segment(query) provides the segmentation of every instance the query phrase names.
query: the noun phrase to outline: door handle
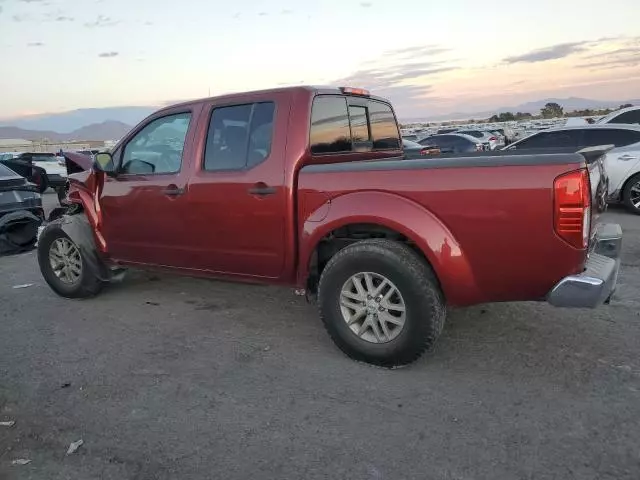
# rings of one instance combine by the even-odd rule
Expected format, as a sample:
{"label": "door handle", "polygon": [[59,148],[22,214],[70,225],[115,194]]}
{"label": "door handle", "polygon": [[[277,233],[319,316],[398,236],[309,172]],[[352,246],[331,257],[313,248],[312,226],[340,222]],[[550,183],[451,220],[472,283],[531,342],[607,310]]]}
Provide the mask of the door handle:
{"label": "door handle", "polygon": [[626,154],[618,157],[619,160],[626,161],[630,161],[637,160],[638,158],[637,156],[629,155],[630,154]]}
{"label": "door handle", "polygon": [[180,188],[174,185],[172,185],[168,187],[162,192],[164,195],[171,196],[179,196],[184,194],[185,193],[185,189],[184,188]]}
{"label": "door handle", "polygon": [[274,194],[278,191],[275,187],[270,187],[264,183],[260,183],[255,185],[248,190],[249,194],[259,196],[266,196]]}

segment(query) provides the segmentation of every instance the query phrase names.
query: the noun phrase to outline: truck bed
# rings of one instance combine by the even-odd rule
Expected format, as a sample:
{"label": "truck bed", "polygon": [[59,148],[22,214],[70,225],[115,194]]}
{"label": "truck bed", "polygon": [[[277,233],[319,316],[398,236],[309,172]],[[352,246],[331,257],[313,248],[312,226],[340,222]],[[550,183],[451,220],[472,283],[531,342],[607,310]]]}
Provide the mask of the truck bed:
{"label": "truck bed", "polygon": [[[344,218],[348,202],[352,223],[372,221],[375,216],[396,219],[395,225],[409,225],[415,222],[415,215],[425,214],[446,231],[438,244],[431,225],[425,225],[425,231],[411,232],[407,237],[433,238],[432,244],[427,246],[435,253],[430,259],[450,303],[460,305],[493,301],[513,301],[544,297],[555,284],[568,273],[578,273],[584,263],[585,251],[574,248],[557,237],[553,228],[553,180],[562,174],[585,166],[587,160],[584,154],[572,153],[537,154],[517,151],[470,154],[463,156],[445,155],[417,160],[400,161],[393,159],[305,166],[300,173],[298,183],[301,198],[298,218],[302,234],[318,228],[310,223],[331,223],[333,219]],[[396,207],[407,203],[413,206],[409,210]],[[365,211],[374,212],[369,220]],[[363,207],[354,209],[353,204]]]}

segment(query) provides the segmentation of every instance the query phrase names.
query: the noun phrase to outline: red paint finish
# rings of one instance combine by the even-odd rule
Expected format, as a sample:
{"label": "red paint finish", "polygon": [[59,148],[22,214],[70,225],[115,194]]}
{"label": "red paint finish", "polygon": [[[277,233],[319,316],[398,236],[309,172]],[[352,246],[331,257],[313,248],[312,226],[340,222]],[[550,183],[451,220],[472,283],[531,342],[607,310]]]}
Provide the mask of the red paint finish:
{"label": "red paint finish", "polygon": [[[318,89],[298,87],[199,100],[163,109],[142,122],[112,150],[116,162],[128,141],[150,121],[167,114],[190,111],[192,116],[184,147],[181,172],[169,175],[117,175],[104,181],[102,176],[88,171],[72,175],[71,199],[83,203],[104,252],[114,263],[140,265],[175,270],[190,274],[306,287],[311,258],[319,242],[335,229],[351,224],[375,224],[399,232],[418,248],[429,261],[439,279],[448,302],[455,306],[494,301],[533,300],[541,298],[563,277],[581,270],[587,253],[574,248],[556,236],[553,226],[553,186],[555,177],[574,168],[576,164],[399,170],[317,173],[301,170],[304,165],[368,160],[402,156],[401,150],[312,157],[309,150],[309,129],[312,103]],[[202,168],[209,118],[215,107],[266,101],[277,104],[271,152],[264,162],[251,169],[211,173]],[[256,186],[273,187],[274,194],[259,198],[249,191]],[[184,189],[185,194],[174,198],[163,193],[170,185]],[[341,94],[336,88],[319,93]]]}

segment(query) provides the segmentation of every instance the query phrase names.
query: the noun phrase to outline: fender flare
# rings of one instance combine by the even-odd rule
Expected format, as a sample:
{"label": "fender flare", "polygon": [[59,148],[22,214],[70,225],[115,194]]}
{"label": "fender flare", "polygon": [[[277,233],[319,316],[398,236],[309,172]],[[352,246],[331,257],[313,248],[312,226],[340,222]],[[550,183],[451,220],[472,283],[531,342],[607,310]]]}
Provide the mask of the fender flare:
{"label": "fender flare", "polygon": [[377,225],[398,232],[415,244],[429,262],[439,280],[447,302],[452,305],[467,305],[475,303],[481,296],[468,258],[452,233],[434,214],[416,202],[392,193],[377,191],[365,191],[346,194],[332,199],[328,209],[326,203],[319,207],[320,215],[310,211],[302,226],[299,259],[298,285],[305,285],[310,272],[310,266],[313,254],[321,240],[331,232],[339,228],[354,224],[368,224]]}

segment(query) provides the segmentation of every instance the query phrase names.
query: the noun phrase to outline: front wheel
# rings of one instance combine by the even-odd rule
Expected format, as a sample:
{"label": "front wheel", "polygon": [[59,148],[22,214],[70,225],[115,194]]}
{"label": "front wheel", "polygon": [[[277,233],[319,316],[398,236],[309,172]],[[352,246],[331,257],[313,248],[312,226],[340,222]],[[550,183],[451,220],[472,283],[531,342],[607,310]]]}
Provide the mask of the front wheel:
{"label": "front wheel", "polygon": [[38,261],[41,272],[46,282],[58,295],[68,298],[84,298],[96,295],[102,289],[102,282],[88,266],[88,262],[80,249],[61,228],[52,224],[43,231],[38,241]]}
{"label": "front wheel", "polygon": [[635,214],[640,215],[640,174],[636,174],[626,184],[622,193],[622,199],[624,204],[628,210]]}
{"label": "front wheel", "polygon": [[436,278],[427,262],[404,244],[386,240],[366,240],[349,245],[332,257],[322,273],[318,291],[320,314],[327,331],[337,346],[346,354],[353,359],[385,367],[394,367],[408,364],[416,360],[435,344],[442,331],[446,314],[445,302]]}

